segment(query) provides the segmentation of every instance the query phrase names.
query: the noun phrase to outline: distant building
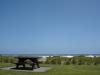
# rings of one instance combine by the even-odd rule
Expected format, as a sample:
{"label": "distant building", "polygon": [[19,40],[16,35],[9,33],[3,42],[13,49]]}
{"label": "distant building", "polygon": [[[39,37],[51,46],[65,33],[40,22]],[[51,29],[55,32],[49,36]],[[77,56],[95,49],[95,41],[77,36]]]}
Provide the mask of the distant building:
{"label": "distant building", "polygon": [[67,56],[62,56],[60,57],[72,58],[75,56],[71,56],[69,55]]}
{"label": "distant building", "polygon": [[88,55],[84,57],[89,57],[93,58],[96,57],[92,55]]}
{"label": "distant building", "polygon": [[100,56],[96,56],[96,57],[100,57]]}
{"label": "distant building", "polygon": [[41,61],[45,62],[46,61],[48,57],[54,57],[52,56],[39,56],[42,58],[38,60]]}

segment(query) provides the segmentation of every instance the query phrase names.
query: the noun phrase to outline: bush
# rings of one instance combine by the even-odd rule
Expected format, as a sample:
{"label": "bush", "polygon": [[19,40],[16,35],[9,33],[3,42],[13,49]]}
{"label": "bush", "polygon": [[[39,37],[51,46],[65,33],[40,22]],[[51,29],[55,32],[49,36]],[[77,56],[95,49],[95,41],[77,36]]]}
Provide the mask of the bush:
{"label": "bush", "polygon": [[90,57],[86,57],[82,55],[80,56],[76,56],[72,58],[63,57],[57,56],[47,58],[46,62],[44,63],[49,64],[63,64],[70,65],[68,64],[81,65],[91,65],[91,64],[95,65],[100,64],[100,57],[96,57],[92,58]]}
{"label": "bush", "polygon": [[14,57],[10,56],[0,56],[0,62],[3,63],[12,63],[16,62],[16,59]]}

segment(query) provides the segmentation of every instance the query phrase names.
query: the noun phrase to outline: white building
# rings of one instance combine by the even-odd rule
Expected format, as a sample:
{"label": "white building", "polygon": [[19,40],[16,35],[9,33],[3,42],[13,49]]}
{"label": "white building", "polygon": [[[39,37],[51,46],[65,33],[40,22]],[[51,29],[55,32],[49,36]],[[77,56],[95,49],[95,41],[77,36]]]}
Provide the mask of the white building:
{"label": "white building", "polygon": [[41,61],[45,62],[46,61],[48,57],[54,57],[52,56],[39,56],[42,57],[38,60]]}
{"label": "white building", "polygon": [[94,56],[92,55],[88,55],[84,57],[89,57],[94,58]]}
{"label": "white building", "polygon": [[67,55],[69,56],[62,56],[60,57],[72,58],[75,56]]}

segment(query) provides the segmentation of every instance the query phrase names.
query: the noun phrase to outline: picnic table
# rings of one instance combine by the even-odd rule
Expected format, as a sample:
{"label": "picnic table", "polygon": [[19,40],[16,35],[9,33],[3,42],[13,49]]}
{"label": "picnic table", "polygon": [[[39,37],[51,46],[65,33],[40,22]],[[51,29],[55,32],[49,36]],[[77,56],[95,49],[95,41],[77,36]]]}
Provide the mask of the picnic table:
{"label": "picnic table", "polygon": [[[35,67],[36,69],[35,65],[38,67],[36,68],[40,68],[38,58],[40,57],[17,57],[18,61],[18,62],[14,64],[16,64],[16,68],[19,69],[20,67],[19,68],[20,65],[23,66],[24,70],[26,68],[26,64],[30,64],[31,66],[32,71]],[[27,63],[26,60],[29,60],[33,63]]]}

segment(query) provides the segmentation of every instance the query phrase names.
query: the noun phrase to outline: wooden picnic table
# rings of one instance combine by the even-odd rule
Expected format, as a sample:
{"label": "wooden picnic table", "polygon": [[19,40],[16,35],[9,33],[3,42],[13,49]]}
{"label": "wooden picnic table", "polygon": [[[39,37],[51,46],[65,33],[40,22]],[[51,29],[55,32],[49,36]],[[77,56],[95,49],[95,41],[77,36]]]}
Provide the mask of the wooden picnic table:
{"label": "wooden picnic table", "polygon": [[[40,69],[38,58],[40,57],[15,57],[19,60],[18,61],[16,64],[15,62],[16,66],[17,69],[21,67],[18,66],[22,65],[24,69],[26,68],[26,64],[30,64],[31,65],[31,69],[37,68],[34,66],[36,65],[38,69],[39,67]],[[27,63],[26,60],[29,60],[33,63]]]}

